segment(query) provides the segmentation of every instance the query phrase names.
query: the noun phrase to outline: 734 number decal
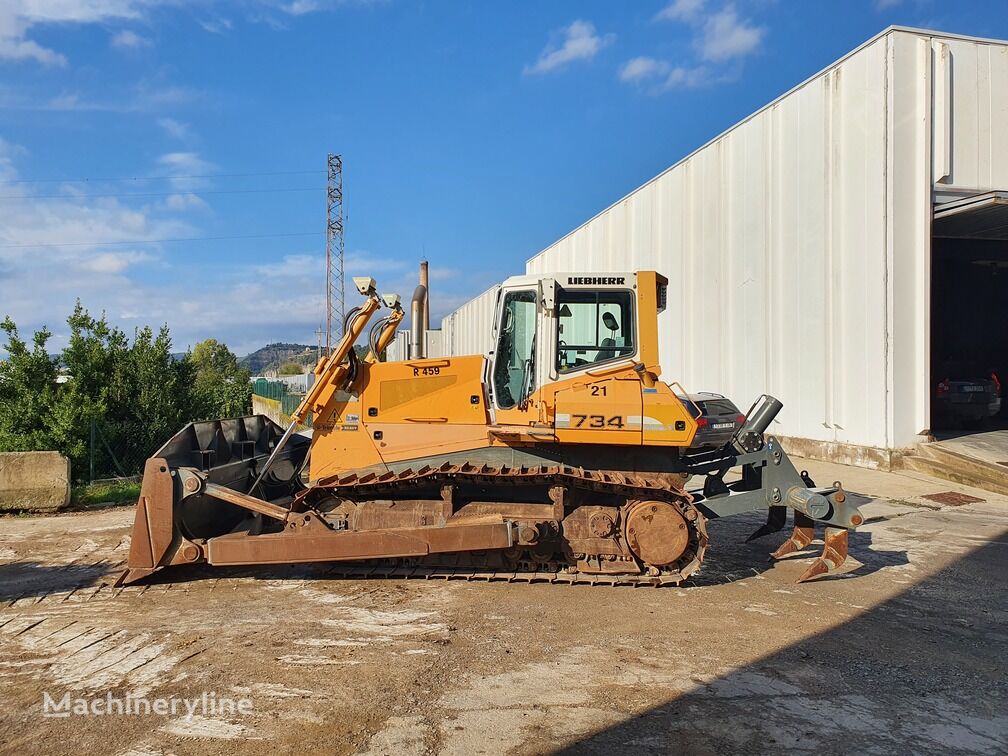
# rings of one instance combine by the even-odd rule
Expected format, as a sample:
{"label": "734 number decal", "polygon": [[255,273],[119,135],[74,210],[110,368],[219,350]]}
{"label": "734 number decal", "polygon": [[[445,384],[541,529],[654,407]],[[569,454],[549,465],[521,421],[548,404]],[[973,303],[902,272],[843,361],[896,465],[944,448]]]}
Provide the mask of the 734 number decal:
{"label": "734 number decal", "polygon": [[622,416],[617,415],[609,417],[602,415],[593,415],[573,414],[574,428],[581,428],[600,429],[613,428],[620,429],[624,428],[624,421]]}

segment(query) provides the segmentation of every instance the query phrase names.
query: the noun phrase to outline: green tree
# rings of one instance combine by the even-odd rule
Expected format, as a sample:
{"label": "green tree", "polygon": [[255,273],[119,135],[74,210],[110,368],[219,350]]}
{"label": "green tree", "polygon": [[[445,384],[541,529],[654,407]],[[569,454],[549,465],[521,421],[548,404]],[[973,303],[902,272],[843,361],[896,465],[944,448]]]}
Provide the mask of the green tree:
{"label": "green tree", "polygon": [[198,343],[187,357],[192,369],[193,419],[201,420],[218,418],[243,416],[251,413],[251,384],[248,370],[239,366],[236,357],[225,344],[211,338]]}
{"label": "green tree", "polygon": [[0,451],[25,451],[54,448],[59,441],[59,430],[51,421],[51,412],[56,401],[58,369],[57,362],[48,355],[46,345],[51,334],[45,327],[35,333],[31,347],[20,337],[17,327],[10,317],[6,317],[0,326],[6,337],[5,349],[9,357],[0,363]]}
{"label": "green tree", "polygon": [[[0,325],[6,337],[7,360],[0,362],[0,451],[58,450],[70,458],[73,475],[78,479],[86,478],[93,456],[97,476],[140,473],[143,461],[189,421],[250,414],[251,390],[248,371],[239,367],[235,357],[226,346],[212,339],[199,343],[183,360],[174,359],[169,328],[163,325],[156,334],[149,326],[135,330],[131,344],[124,332],[110,325],[104,312],[96,319],[78,302],[68,319],[70,334],[61,362],[50,357],[45,347],[52,334],[44,328],[35,333],[32,344],[25,343],[9,316]],[[97,443],[91,448],[92,428]]]}

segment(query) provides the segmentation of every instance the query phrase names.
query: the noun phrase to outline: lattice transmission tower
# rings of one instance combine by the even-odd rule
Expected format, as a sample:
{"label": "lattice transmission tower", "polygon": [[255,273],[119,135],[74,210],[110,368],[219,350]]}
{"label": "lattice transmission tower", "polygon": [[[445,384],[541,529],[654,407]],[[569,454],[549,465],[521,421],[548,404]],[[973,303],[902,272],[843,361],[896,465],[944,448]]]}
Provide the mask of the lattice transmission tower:
{"label": "lattice transmission tower", "polygon": [[338,336],[342,337],[345,317],[344,231],[342,171],[342,159],[340,155],[328,154],[327,210],[326,269],[326,353],[331,354],[334,339],[333,318],[337,319]]}

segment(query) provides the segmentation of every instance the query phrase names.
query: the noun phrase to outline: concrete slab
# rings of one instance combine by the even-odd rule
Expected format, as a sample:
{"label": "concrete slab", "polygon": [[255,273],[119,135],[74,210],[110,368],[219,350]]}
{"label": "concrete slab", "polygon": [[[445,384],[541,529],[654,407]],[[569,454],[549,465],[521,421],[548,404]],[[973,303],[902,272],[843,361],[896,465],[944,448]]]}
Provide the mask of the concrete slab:
{"label": "concrete slab", "polygon": [[1006,476],[1008,476],[1008,429],[994,431],[964,435],[935,442],[936,446],[945,448],[952,452],[969,456],[990,464],[1004,466]]}
{"label": "concrete slab", "polygon": [[[807,469],[818,485],[827,485],[839,479],[846,490],[863,496],[873,501],[883,499],[888,501],[890,505],[935,508],[935,502],[922,498],[926,495],[951,491],[970,495],[999,505],[1008,505],[1008,497],[988,491],[938,478],[910,470],[885,471],[842,465],[815,460],[792,458],[797,469]],[[865,516],[873,516],[866,509]]]}
{"label": "concrete slab", "polygon": [[[1008,555],[1008,513],[1003,496],[960,507],[914,506],[915,497],[955,487],[945,481],[810,462],[803,464],[820,484],[840,478],[851,491],[870,495],[871,511],[891,516],[867,523],[852,536],[850,561],[838,572],[805,584],[794,583],[817,552],[815,548],[776,563],[766,557],[787,534],[744,543],[761,519],[759,512],[710,522],[711,549],[699,574],[680,589],[626,589],[427,581],[334,579],[325,565],[250,569],[179,568],[119,592],[107,585],[129,550],[133,508],[0,520],[0,752],[26,754],[304,753],[460,754],[763,753],[1006,753],[1008,747],[1008,584],[1002,577]],[[128,692],[148,698],[197,702],[202,695],[249,699],[250,713],[45,717],[43,695],[102,700]]]}
{"label": "concrete slab", "polygon": [[54,511],[68,504],[70,499],[70,464],[68,459],[57,452],[43,451],[39,452],[0,452],[0,511],[24,510],[41,512]]}

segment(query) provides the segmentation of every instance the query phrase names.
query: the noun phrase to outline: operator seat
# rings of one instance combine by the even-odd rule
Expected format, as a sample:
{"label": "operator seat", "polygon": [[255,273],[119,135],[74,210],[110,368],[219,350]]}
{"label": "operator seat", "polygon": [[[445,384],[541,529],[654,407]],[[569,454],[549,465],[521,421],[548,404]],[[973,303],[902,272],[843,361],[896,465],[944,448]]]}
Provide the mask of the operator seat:
{"label": "operator seat", "polygon": [[605,312],[602,316],[603,323],[607,329],[609,329],[612,335],[603,339],[601,343],[595,359],[596,362],[614,358],[617,354],[617,344],[615,338],[616,331],[619,329],[619,324],[611,312]]}

